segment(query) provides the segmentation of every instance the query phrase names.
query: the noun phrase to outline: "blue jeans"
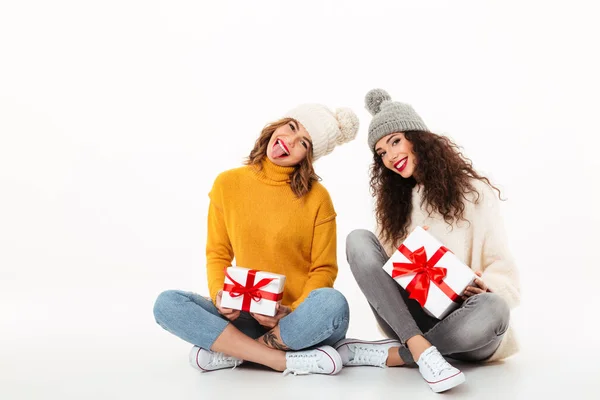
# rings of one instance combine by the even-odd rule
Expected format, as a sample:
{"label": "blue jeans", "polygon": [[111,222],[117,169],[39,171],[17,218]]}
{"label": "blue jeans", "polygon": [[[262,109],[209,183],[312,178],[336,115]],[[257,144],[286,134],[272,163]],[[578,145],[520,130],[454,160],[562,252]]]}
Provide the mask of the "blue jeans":
{"label": "blue jeans", "polygon": [[[270,329],[262,327],[248,312],[241,312],[239,317],[231,322],[221,315],[211,300],[202,296],[189,292],[169,290],[159,294],[154,306],[154,315],[157,322],[161,327],[182,339],[201,348],[210,349],[215,341],[221,334],[226,327],[230,323],[243,333],[254,339],[258,338]],[[292,350],[299,350],[320,345],[331,345],[345,337],[349,322],[349,308],[345,297],[337,290],[330,288],[320,288],[312,291],[306,299],[291,313],[279,321],[281,339],[286,346]]]}

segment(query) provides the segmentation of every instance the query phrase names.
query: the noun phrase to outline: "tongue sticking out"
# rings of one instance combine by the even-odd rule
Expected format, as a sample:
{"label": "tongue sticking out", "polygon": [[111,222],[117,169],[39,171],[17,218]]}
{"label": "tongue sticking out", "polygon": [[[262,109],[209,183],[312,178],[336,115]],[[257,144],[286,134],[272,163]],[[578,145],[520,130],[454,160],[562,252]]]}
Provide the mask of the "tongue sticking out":
{"label": "tongue sticking out", "polygon": [[285,152],[277,142],[273,147],[272,156],[274,158],[278,158],[283,157],[288,155]]}

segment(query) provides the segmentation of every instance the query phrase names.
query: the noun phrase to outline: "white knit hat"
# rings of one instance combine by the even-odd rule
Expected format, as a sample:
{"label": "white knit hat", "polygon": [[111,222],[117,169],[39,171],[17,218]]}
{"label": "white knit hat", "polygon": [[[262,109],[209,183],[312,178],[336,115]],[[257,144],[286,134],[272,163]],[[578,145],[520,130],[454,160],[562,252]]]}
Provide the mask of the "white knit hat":
{"label": "white knit hat", "polygon": [[292,118],[301,123],[311,136],[313,145],[313,161],[332,152],[335,146],[351,141],[356,137],[359,126],[358,116],[349,108],[339,108],[334,113],[325,106],[318,104],[302,104],[286,113],[283,118]]}

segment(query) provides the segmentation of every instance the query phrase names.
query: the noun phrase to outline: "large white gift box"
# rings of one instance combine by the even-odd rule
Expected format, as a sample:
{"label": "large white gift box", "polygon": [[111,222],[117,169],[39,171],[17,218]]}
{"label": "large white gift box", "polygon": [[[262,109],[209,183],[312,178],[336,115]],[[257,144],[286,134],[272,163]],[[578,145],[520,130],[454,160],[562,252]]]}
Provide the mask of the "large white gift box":
{"label": "large white gift box", "polygon": [[463,293],[466,287],[472,284],[476,277],[473,271],[439,241],[420,227],[416,227],[394,253],[382,268],[409,293],[409,297],[418,301],[427,313],[438,319],[442,319],[458,307]]}

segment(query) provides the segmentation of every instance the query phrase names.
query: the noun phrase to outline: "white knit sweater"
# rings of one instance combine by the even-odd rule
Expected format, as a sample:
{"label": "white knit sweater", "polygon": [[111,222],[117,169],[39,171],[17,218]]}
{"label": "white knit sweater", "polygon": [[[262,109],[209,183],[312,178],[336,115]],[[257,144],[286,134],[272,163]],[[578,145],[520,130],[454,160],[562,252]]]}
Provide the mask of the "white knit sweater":
{"label": "white knit sweater", "polygon": [[[482,279],[492,292],[496,293],[506,301],[511,309],[515,308],[520,302],[520,289],[518,272],[508,247],[502,218],[500,214],[499,200],[495,191],[488,185],[478,180],[471,180],[480,195],[479,200],[476,205],[474,193],[465,204],[464,218],[468,221],[455,222],[450,226],[444,221],[441,215],[436,213],[429,215],[426,210],[426,205],[421,206],[422,196],[422,187],[418,185],[413,189],[412,198],[413,208],[409,233],[417,226],[429,226],[428,231],[448,248],[460,259],[473,270],[482,272]],[[515,354],[518,350],[518,343],[510,326],[498,349],[487,361],[499,360]],[[389,256],[395,251],[397,244],[381,242]]]}

